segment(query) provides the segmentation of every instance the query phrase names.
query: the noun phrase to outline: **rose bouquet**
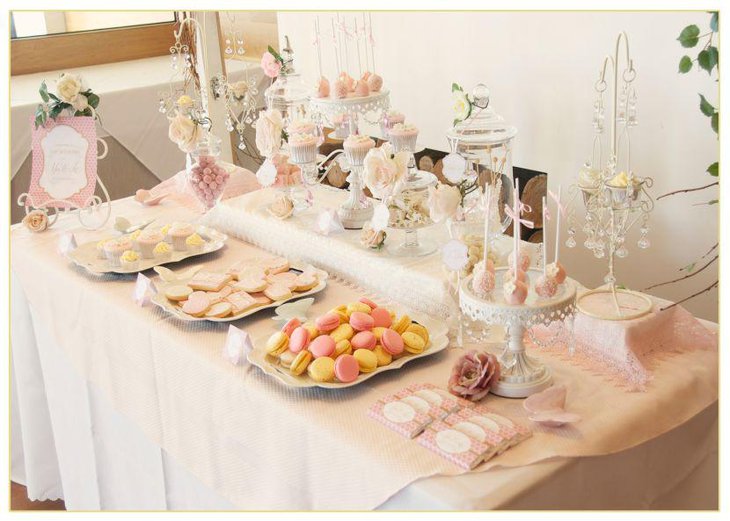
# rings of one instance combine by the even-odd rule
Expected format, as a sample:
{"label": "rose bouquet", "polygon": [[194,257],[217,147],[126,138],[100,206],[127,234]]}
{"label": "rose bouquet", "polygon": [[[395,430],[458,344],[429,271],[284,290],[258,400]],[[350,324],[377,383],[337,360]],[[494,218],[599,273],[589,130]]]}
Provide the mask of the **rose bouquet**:
{"label": "rose bouquet", "polygon": [[49,118],[54,120],[66,110],[72,116],[86,116],[98,118],[96,110],[100,102],[100,97],[89,88],[85,88],[81,76],[74,74],[62,73],[56,84],[56,93],[49,92],[45,81],[42,82],[39,91],[42,101],[37,107],[35,117],[35,128],[45,125]]}

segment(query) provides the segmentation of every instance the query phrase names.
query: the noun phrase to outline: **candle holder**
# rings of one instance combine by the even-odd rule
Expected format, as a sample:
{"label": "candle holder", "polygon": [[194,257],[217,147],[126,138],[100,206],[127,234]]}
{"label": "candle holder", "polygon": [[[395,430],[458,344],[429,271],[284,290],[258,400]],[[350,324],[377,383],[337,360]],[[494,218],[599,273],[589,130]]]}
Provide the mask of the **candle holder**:
{"label": "candle holder", "polygon": [[[577,300],[577,308],[586,314],[608,320],[624,320],[637,318],[651,312],[652,304],[648,298],[638,298],[636,293],[617,287],[615,272],[615,260],[628,257],[627,234],[637,223],[641,223],[638,247],[644,249],[650,247],[648,220],[655,204],[649,190],[653,184],[652,178],[636,176],[631,168],[630,130],[638,124],[636,108],[637,98],[633,83],[636,77],[636,70],[630,54],[628,37],[623,31],[616,39],[614,54],[604,58],[598,81],[594,85],[596,96],[593,115],[594,139],[592,157],[580,170],[578,183],[572,187],[572,198],[582,196],[586,212],[585,221],[581,228],[586,235],[584,246],[593,252],[596,259],[608,259],[608,272],[603,279],[607,287],[594,290],[583,295]],[[604,95],[608,90],[611,84],[610,153],[604,165],[601,152],[605,115]],[[570,248],[575,247],[576,222],[574,212],[569,215],[568,237],[565,244]],[[613,302],[613,308],[598,305],[607,294]],[[620,53],[622,42],[625,53]]]}

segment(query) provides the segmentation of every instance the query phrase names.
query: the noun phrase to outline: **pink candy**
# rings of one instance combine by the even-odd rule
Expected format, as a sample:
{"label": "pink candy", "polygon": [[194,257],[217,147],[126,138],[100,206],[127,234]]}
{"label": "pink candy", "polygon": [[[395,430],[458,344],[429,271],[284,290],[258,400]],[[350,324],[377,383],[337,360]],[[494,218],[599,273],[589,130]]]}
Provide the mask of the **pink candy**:
{"label": "pink candy", "polygon": [[217,163],[215,158],[211,156],[199,156],[196,164],[192,166],[189,175],[190,184],[194,192],[200,201],[208,208],[212,208],[219,199],[223,192],[230,176],[228,172],[221,166]]}

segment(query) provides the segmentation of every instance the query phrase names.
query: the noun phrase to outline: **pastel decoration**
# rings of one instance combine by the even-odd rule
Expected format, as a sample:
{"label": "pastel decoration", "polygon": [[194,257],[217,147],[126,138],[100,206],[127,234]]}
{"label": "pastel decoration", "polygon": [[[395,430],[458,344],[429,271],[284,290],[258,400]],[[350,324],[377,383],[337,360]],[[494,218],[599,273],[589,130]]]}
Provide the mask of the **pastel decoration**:
{"label": "pastel decoration", "polygon": [[151,298],[157,291],[151,279],[139,272],[138,274],[133,293],[133,299],[138,306],[145,306],[150,302]]}
{"label": "pastel decoration", "polygon": [[58,248],[58,252],[62,255],[67,256],[74,250],[78,247],[78,245],[74,234],[69,232],[65,232],[59,239]]}
{"label": "pastel decoration", "polygon": [[324,209],[319,214],[315,222],[315,231],[320,234],[327,236],[339,233],[344,232],[344,227],[336,210],[332,209]]}
{"label": "pastel decoration", "polygon": [[246,332],[230,324],[222,353],[222,357],[234,365],[239,365],[245,358],[248,353],[254,348],[249,334]]}
{"label": "pastel decoration", "polygon": [[442,247],[442,259],[446,267],[451,271],[460,271],[468,264],[468,248],[466,244],[456,239],[451,239]]}

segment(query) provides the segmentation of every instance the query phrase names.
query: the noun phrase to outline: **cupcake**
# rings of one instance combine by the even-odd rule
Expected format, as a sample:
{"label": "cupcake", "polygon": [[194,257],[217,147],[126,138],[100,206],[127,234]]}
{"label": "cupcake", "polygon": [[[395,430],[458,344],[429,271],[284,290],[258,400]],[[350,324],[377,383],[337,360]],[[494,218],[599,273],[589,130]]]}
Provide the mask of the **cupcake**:
{"label": "cupcake", "polygon": [[139,268],[140,255],[135,251],[130,249],[123,252],[120,258],[120,263],[122,268],[128,270],[135,270]]}
{"label": "cupcake", "polygon": [[381,130],[383,135],[387,137],[390,129],[396,124],[405,122],[405,115],[393,109],[386,111],[381,122]]}
{"label": "cupcake", "polygon": [[163,236],[163,237],[167,238],[171,226],[170,224],[166,224],[160,228],[160,232]]}
{"label": "cupcake", "polygon": [[107,259],[106,254],[104,248],[104,246],[109,239],[103,239],[99,241],[98,241],[96,245],[96,249],[98,258],[101,259]]}
{"label": "cupcake", "polygon": [[388,136],[391,143],[396,151],[406,150],[412,152],[415,150],[417,137],[418,137],[418,130],[413,124],[397,123],[390,128]]}
{"label": "cupcake", "polygon": [[120,266],[120,259],[123,253],[128,250],[133,250],[133,243],[127,236],[116,239],[112,239],[105,242],[103,247],[104,249],[105,255],[111,266],[117,267]]}
{"label": "cupcake", "polygon": [[146,230],[140,234],[137,239],[137,245],[142,257],[146,259],[150,259],[154,257],[153,250],[157,244],[163,241],[165,237],[159,230]]}
{"label": "cupcake", "polygon": [[163,241],[156,244],[152,251],[154,259],[158,261],[166,261],[170,259],[172,252],[171,245]]}
{"label": "cupcake", "polygon": [[290,136],[294,134],[314,134],[316,130],[315,124],[309,121],[303,119],[299,119],[289,124],[286,130],[289,135]]}
{"label": "cupcake", "polygon": [[191,224],[182,222],[176,222],[171,225],[169,230],[168,235],[172,242],[173,249],[177,251],[187,251],[186,239],[196,231]]}
{"label": "cupcake", "polygon": [[185,242],[188,251],[193,252],[200,252],[205,244],[205,242],[199,234],[193,233],[186,238]]}
{"label": "cupcake", "polygon": [[138,229],[131,233],[126,236],[132,241],[133,246],[134,250],[138,248],[138,242],[137,244],[138,239],[142,232],[143,231]]}
{"label": "cupcake", "polygon": [[313,134],[307,133],[297,133],[295,134],[290,134],[288,143],[291,161],[296,164],[313,163],[316,161],[317,149],[317,140]]}
{"label": "cupcake", "polygon": [[361,135],[351,135],[344,141],[343,146],[344,150],[351,165],[362,165],[367,152],[375,146],[375,142],[367,136]]}

